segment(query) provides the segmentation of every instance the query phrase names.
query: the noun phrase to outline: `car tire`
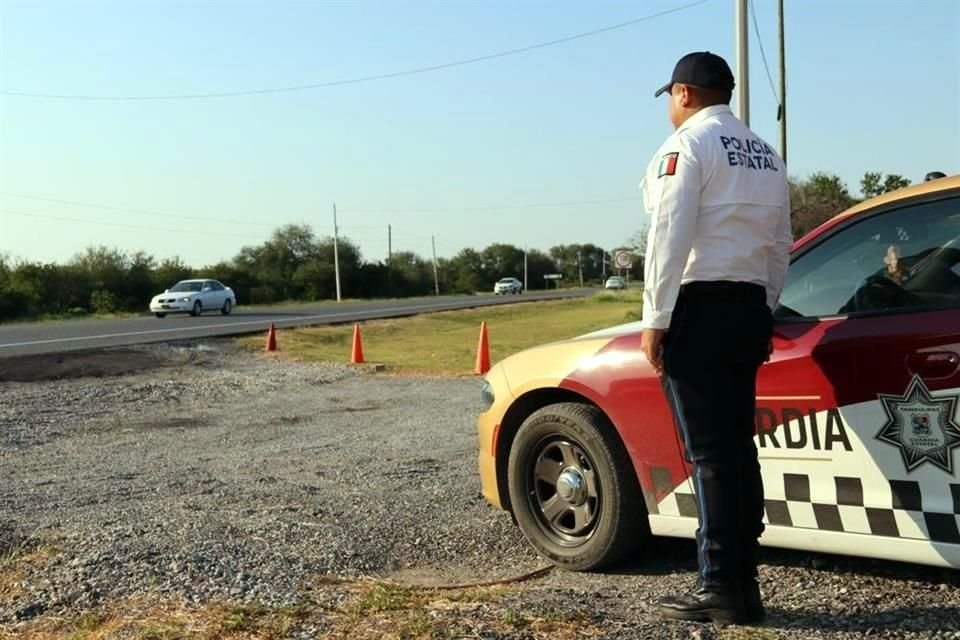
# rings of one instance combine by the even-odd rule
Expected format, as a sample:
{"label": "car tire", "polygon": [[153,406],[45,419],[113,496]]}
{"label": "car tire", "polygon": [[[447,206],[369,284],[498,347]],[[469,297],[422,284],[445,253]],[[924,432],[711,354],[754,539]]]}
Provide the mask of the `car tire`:
{"label": "car tire", "polygon": [[202,312],[202,304],[198,299],[194,304],[190,312],[192,316],[199,316]]}
{"label": "car tire", "polygon": [[232,311],[232,302],[228,297],[225,301],[223,306],[221,310],[222,315],[230,315]]}
{"label": "car tire", "polygon": [[158,318],[165,318],[167,314],[165,313],[160,312],[156,312],[155,315]]}
{"label": "car tire", "polygon": [[600,410],[590,405],[573,403],[549,405],[537,411],[525,420],[513,441],[508,461],[508,485],[513,514],[521,531],[541,555],[559,567],[575,571],[596,569],[616,563],[637,549],[649,533],[645,507],[634,467],[613,426]]}

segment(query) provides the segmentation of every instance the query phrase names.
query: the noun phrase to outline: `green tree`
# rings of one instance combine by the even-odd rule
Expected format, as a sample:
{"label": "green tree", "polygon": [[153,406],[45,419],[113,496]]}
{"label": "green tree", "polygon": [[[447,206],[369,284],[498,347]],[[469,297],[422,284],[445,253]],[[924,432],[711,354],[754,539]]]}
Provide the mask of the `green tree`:
{"label": "green tree", "polygon": [[483,270],[486,282],[484,288],[492,288],[495,281],[505,277],[516,277],[522,279],[523,273],[523,250],[510,244],[496,243],[489,246],[482,251]]}
{"label": "green tree", "polygon": [[527,260],[528,282],[530,289],[539,289],[546,288],[547,282],[544,278],[544,275],[558,273],[557,266],[551,257],[542,251],[533,249],[528,251],[527,256]]}
{"label": "green tree", "polygon": [[[160,292],[170,287],[179,281],[190,278],[192,274],[192,269],[188,266],[178,257],[163,259],[158,265],[154,267],[152,275],[152,285],[155,292]],[[226,276],[217,276],[218,278],[222,279]],[[232,286],[228,282],[228,286]]]}
{"label": "green tree", "polygon": [[911,182],[899,174],[888,174],[885,176],[880,172],[866,172],[861,180],[860,185],[863,196],[867,199],[892,191],[909,186]]}
{"label": "green tree", "polygon": [[413,252],[407,251],[393,253],[389,269],[390,287],[391,295],[406,296],[426,295],[435,291],[432,263]]}
{"label": "green tree", "polygon": [[837,175],[819,172],[813,174],[805,180],[790,180],[791,211],[794,238],[801,237],[822,223],[859,201],[851,195],[847,187]]}
{"label": "green tree", "polygon": [[471,248],[464,248],[451,261],[450,265],[454,291],[461,293],[471,293],[487,289],[488,278],[484,266],[484,261],[481,253]]}

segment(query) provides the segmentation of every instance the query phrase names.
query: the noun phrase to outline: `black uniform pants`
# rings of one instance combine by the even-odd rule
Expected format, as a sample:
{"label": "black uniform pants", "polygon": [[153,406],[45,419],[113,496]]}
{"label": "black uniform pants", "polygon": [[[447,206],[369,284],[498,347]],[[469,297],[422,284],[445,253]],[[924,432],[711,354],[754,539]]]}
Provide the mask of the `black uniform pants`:
{"label": "black uniform pants", "polygon": [[772,331],[772,318],[763,286],[738,282],[695,282],[682,286],[664,342],[664,374],[662,382],[685,446],[685,458],[694,466],[693,485],[698,507],[697,543],[701,587],[713,590],[738,589],[744,582],[755,579],[764,505],[762,482],[754,439],[757,370],[766,358]]}

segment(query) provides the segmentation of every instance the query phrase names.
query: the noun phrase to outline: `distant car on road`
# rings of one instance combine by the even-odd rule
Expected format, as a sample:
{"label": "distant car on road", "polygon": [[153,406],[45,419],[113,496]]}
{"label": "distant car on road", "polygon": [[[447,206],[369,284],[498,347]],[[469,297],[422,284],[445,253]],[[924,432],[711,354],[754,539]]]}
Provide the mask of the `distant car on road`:
{"label": "distant car on road", "polygon": [[606,280],[605,285],[605,289],[612,290],[622,290],[627,288],[627,284],[624,278],[620,276],[612,276]]}
{"label": "distant car on road", "polygon": [[236,296],[232,289],[215,280],[207,279],[182,280],[163,293],[153,297],[150,303],[150,311],[159,318],[163,318],[169,313],[189,313],[194,316],[198,316],[205,311],[218,310],[224,315],[229,315],[236,304]]}
{"label": "distant car on road", "polygon": [[523,291],[523,285],[520,280],[514,277],[501,278],[495,285],[494,290],[494,294],[521,294]]}

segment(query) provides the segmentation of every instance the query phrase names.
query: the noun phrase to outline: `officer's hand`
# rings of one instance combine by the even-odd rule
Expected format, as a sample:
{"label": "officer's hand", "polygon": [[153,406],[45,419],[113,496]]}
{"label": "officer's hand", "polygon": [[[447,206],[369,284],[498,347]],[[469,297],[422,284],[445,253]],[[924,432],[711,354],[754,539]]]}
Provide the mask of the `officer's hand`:
{"label": "officer's hand", "polygon": [[662,375],[663,371],[662,352],[662,346],[664,331],[656,329],[644,329],[641,338],[641,349],[648,360],[651,364],[658,375]]}

